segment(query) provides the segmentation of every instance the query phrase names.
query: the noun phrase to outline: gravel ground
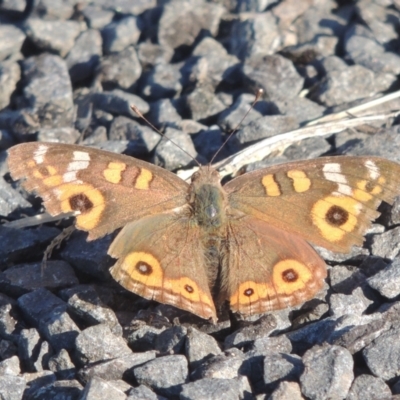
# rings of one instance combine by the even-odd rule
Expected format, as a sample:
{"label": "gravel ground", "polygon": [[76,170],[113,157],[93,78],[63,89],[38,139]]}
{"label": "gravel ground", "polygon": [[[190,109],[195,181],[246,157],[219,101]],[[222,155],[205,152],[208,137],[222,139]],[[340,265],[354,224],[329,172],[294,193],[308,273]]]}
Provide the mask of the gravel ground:
{"label": "gravel ground", "polygon": [[[134,103],[147,118],[201,163],[207,162],[250,107],[257,87],[264,90],[263,96],[219,155],[220,160],[264,139],[304,126],[308,121],[352,107],[398,89],[400,69],[400,0],[213,0],[36,0],[27,5],[21,0],[1,0],[0,11],[0,215],[7,220],[39,214],[42,203],[10,180],[6,161],[7,149],[16,143],[35,140],[90,145],[141,158],[172,170],[190,165],[192,159],[161,138],[129,108]],[[260,399],[400,399],[400,226],[400,199],[392,206],[382,205],[382,216],[372,225],[364,245],[345,255],[319,250],[328,265],[328,282],[316,298],[300,306],[245,320],[231,314],[214,325],[174,308],[144,300],[118,286],[107,273],[112,261],[106,254],[113,236],[86,243],[86,233],[77,231],[55,251],[43,273],[40,261],[47,246],[69,222],[24,229],[0,228],[0,399],[183,399],[187,400]],[[400,119],[390,117],[361,126],[305,139],[243,169],[250,170],[273,163],[332,154],[373,154],[400,162]],[[381,115],[400,109],[400,100],[394,99],[373,110]]]}

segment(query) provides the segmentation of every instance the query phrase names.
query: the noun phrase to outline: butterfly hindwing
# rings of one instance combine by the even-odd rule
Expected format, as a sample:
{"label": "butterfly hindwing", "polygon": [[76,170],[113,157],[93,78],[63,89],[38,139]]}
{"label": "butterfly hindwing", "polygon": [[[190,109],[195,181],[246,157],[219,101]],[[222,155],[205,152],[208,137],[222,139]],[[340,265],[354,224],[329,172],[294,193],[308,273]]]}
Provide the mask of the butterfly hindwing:
{"label": "butterfly hindwing", "polygon": [[248,216],[238,219],[232,219],[228,225],[227,254],[223,268],[223,272],[226,277],[228,297],[232,310],[247,315],[262,313],[291,306],[302,303],[311,298],[321,289],[326,273],[325,263],[308,243],[302,238],[269,225],[265,222]]}
{"label": "butterfly hindwing", "polygon": [[145,298],[168,304],[193,313],[203,318],[216,321],[216,310],[210,293],[208,277],[206,271],[206,262],[201,242],[201,230],[191,224],[190,219],[172,214],[162,214],[162,215],[146,217],[126,225],[116,237],[109,250],[109,254],[118,260],[111,270],[112,276],[125,288]]}

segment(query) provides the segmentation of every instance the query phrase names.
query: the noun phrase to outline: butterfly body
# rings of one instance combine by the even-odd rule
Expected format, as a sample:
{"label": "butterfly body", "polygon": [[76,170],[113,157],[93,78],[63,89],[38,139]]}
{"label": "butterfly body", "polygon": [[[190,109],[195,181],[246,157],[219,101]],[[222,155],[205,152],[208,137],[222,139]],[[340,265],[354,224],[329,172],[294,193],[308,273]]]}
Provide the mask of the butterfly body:
{"label": "butterfly body", "polygon": [[382,200],[391,203],[400,190],[400,165],[387,160],[371,157],[331,157],[283,164],[243,175],[222,186],[218,172],[210,166],[201,167],[193,176],[190,185],[170,172],[140,160],[95,149],[71,145],[39,143],[27,143],[10,148],[9,166],[14,179],[26,178],[25,188],[41,195],[50,214],[75,213],[77,228],[88,231],[90,241],[122,227],[107,253],[118,260],[109,272],[125,288],[141,296],[184,309],[206,319],[216,321],[218,306],[226,300],[234,312],[251,315],[299,304],[311,298],[321,289],[326,273],[325,263],[309,244],[313,243],[335,251],[346,252],[363,241],[363,235],[377,214],[376,209]]}

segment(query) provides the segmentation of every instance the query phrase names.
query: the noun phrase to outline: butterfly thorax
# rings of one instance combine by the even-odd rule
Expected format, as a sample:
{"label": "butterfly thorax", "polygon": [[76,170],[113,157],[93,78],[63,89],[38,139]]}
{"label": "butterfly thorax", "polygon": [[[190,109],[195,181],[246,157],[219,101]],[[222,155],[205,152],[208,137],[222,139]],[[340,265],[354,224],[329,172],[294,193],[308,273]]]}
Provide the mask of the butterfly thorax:
{"label": "butterfly thorax", "polygon": [[188,194],[188,202],[191,208],[192,213],[192,217],[198,225],[210,233],[215,232],[218,236],[217,232],[225,226],[226,218],[226,206],[227,202],[225,193],[222,188],[218,172],[210,167],[203,167],[192,176],[192,180]]}

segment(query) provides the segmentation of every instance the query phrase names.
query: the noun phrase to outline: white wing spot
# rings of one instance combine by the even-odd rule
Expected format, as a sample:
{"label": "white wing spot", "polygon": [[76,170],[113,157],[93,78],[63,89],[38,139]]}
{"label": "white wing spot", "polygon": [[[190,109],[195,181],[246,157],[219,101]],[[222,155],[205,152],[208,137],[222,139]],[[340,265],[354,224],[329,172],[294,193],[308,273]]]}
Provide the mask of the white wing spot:
{"label": "white wing spot", "polygon": [[82,181],[77,179],[77,175],[76,177],[77,172],[76,170],[74,171],[70,171],[63,174],[63,182],[66,183],[72,182],[77,183],[82,183]]}
{"label": "white wing spot", "polygon": [[380,170],[379,168],[374,161],[370,160],[367,160],[364,165],[368,169],[371,180],[376,180],[380,175]]}
{"label": "white wing spot", "polygon": [[348,183],[346,178],[341,172],[341,168],[340,164],[336,163],[327,163],[323,168],[323,172],[326,179],[333,182],[340,184],[346,184]]}
{"label": "white wing spot", "polygon": [[44,161],[44,157],[48,149],[48,146],[41,144],[35,152],[33,157],[36,163],[38,164],[42,164]]}
{"label": "white wing spot", "polygon": [[[89,165],[90,160],[90,156],[89,153],[80,151],[74,151],[73,154],[73,161],[68,164],[67,171],[77,171],[86,169]],[[76,175],[75,178],[76,180]]]}
{"label": "white wing spot", "polygon": [[73,154],[73,160],[76,161],[90,161],[90,157],[89,153],[80,151],[74,151]]}

